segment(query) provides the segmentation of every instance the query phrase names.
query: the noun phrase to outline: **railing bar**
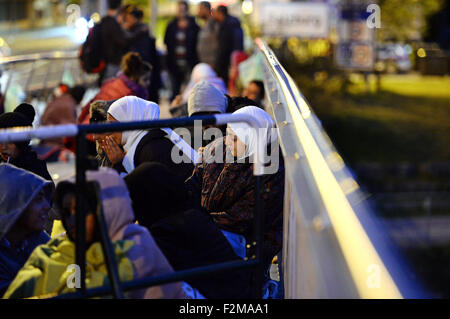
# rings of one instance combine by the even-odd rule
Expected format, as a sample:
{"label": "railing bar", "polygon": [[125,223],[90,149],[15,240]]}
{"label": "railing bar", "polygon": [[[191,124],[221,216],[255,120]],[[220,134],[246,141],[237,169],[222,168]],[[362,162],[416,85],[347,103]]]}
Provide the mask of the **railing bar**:
{"label": "railing bar", "polygon": [[[224,271],[229,271],[238,269],[255,267],[260,262],[256,260],[242,261],[244,260],[237,261],[225,262],[218,264],[183,270],[168,274],[152,277],[138,279],[126,282],[122,282],[122,290],[125,291],[135,290],[153,286],[166,284],[183,280],[202,277]],[[92,288],[86,291],[85,297],[89,298],[111,294],[111,285],[104,286],[106,287]],[[83,297],[78,291],[73,293],[68,293],[56,296],[54,299],[73,299]]]}

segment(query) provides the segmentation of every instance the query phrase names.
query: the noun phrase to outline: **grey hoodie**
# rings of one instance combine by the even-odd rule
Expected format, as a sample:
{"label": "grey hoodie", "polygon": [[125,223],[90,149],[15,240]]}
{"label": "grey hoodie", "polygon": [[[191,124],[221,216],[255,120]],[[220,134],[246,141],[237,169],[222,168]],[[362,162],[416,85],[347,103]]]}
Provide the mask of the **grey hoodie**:
{"label": "grey hoodie", "polygon": [[21,248],[17,250],[11,247],[5,236],[25,211],[32,201],[43,189],[49,201],[53,193],[54,184],[44,179],[39,176],[9,164],[0,164],[0,296],[4,289],[8,286],[36,246],[46,243],[51,238],[44,232],[31,234],[23,243]]}
{"label": "grey hoodie", "polygon": [[196,84],[192,90],[189,96],[188,103],[188,112],[191,117],[194,113],[205,112],[210,112],[225,113],[227,107],[228,101],[225,95],[213,85],[205,80]]}
{"label": "grey hoodie", "polygon": [[[172,273],[173,269],[147,229],[134,223],[135,218],[126,184],[116,171],[110,168],[101,167],[98,171],[87,171],[87,181],[97,181],[100,185],[101,198],[105,220],[108,228],[108,234],[111,241],[122,240],[132,240],[135,244],[126,255],[133,264],[135,275],[135,279]],[[185,294],[180,283],[178,282],[132,291],[128,297],[139,299],[144,298],[148,299],[165,298],[173,299],[186,298]],[[74,179],[68,180],[73,183]]]}

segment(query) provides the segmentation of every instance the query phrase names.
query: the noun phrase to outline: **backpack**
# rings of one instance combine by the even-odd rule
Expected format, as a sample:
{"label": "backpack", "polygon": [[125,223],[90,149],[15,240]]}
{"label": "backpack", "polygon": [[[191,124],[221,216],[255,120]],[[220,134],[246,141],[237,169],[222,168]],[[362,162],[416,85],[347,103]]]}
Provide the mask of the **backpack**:
{"label": "backpack", "polygon": [[106,64],[103,58],[102,42],[101,35],[101,23],[97,23],[89,29],[88,35],[85,41],[82,45],[80,49],[79,56],[81,67],[86,73],[99,73],[105,68]]}

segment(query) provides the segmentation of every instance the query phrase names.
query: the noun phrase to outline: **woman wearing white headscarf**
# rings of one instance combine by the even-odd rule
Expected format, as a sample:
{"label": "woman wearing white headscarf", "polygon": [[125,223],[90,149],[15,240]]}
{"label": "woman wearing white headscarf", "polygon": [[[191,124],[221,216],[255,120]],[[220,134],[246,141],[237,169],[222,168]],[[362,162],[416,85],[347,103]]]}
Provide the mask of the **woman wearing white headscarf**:
{"label": "woman wearing white headscarf", "polygon": [[[197,160],[198,154],[179,136],[169,128],[155,128],[147,130],[127,131],[113,133],[100,139],[99,143],[103,149],[116,170],[123,172],[130,173],[136,167],[142,163],[147,162],[159,162],[166,165],[179,176],[186,178],[192,173],[193,165]],[[133,96],[127,96],[118,100],[111,105],[108,111],[107,118],[108,122],[118,122],[147,121],[159,119],[160,110],[158,104]],[[183,158],[181,163],[175,163],[172,157],[175,153]]]}
{"label": "woman wearing white headscarf", "polygon": [[[253,158],[256,154],[258,140],[257,133],[261,134],[260,142],[262,147],[277,150],[270,156],[271,164],[278,164],[272,172],[266,171],[261,177],[261,188],[264,213],[264,264],[269,267],[271,259],[281,250],[282,215],[284,191],[284,166],[282,160],[278,155],[277,135],[274,120],[263,110],[254,106],[246,106],[232,114],[250,114],[260,126],[258,132],[246,124],[240,123],[228,124],[226,140],[217,140],[207,146],[203,152],[203,162],[196,166],[192,175],[186,182],[193,193],[197,195],[201,205],[214,219],[234,248],[236,253],[242,257],[245,255],[245,243],[252,240],[252,223],[255,206],[255,180],[253,174]],[[218,152],[223,152],[226,159],[234,159],[234,162],[217,163],[213,158],[217,159]]]}
{"label": "woman wearing white headscarf", "polygon": [[228,93],[226,86],[223,80],[217,76],[216,72],[212,68],[211,66],[205,63],[198,63],[193,69],[191,75],[190,81],[184,91],[182,95],[181,103],[187,103],[189,98],[190,93],[196,84],[202,81],[206,81],[215,87],[224,94]]}
{"label": "woman wearing white headscarf", "polygon": [[[228,123],[228,131],[227,138],[224,143],[230,148],[234,147],[233,155],[239,159],[248,158],[252,157],[256,155],[258,140],[257,132],[261,134],[261,147],[265,147],[275,141],[278,137],[274,121],[265,111],[258,107],[254,106],[247,106],[234,112],[233,114],[246,114],[250,115],[257,121],[259,128],[257,129],[251,127],[246,123]],[[234,134],[237,138],[237,141],[233,138]]]}
{"label": "woman wearing white headscarf", "polygon": [[[223,95],[228,93],[226,86],[223,79],[219,78],[216,73],[211,67],[211,66],[205,63],[199,63],[194,67],[192,71],[190,80],[182,94],[176,96],[172,102],[170,111],[173,117],[178,117],[187,116],[188,110],[187,105],[190,97],[192,93],[195,89],[196,85],[202,82],[206,82],[214,87]],[[225,96],[222,97],[225,99]]]}

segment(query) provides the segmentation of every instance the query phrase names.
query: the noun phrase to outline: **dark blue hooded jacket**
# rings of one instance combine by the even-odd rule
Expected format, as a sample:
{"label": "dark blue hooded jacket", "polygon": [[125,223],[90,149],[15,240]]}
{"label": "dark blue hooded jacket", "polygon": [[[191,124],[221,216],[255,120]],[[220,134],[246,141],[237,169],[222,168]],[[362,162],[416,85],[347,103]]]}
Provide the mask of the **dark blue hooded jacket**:
{"label": "dark blue hooded jacket", "polygon": [[0,297],[4,292],[24,264],[32,252],[38,245],[46,243],[51,238],[44,232],[40,232],[32,234],[26,238],[19,249],[13,249],[5,236],[26,210],[34,198],[44,189],[46,197],[50,200],[53,192],[54,184],[44,179],[39,176],[9,164],[0,164]]}

